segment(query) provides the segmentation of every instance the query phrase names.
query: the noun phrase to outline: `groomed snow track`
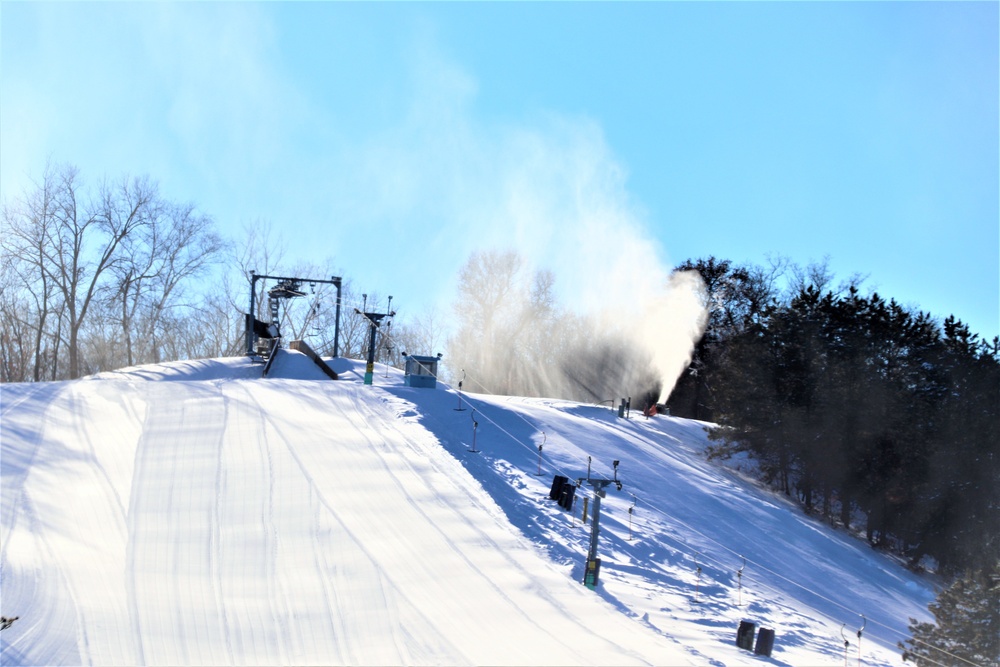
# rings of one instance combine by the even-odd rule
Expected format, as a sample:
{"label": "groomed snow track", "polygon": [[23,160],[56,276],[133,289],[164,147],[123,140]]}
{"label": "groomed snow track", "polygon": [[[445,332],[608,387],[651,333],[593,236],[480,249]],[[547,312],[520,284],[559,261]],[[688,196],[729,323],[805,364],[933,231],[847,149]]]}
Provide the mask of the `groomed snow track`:
{"label": "groomed snow track", "polygon": [[[321,373],[301,355],[291,351],[275,364],[267,382],[247,378],[258,368],[241,360],[209,366],[147,367],[75,382],[3,386],[2,602],[4,614],[21,616],[2,636],[3,664],[554,664],[634,664],[676,661],[682,654],[674,643],[622,614],[566,576],[516,530],[468,472],[424,429],[390,414],[374,389],[356,383],[282,379]],[[502,637],[494,625],[502,618]]]}

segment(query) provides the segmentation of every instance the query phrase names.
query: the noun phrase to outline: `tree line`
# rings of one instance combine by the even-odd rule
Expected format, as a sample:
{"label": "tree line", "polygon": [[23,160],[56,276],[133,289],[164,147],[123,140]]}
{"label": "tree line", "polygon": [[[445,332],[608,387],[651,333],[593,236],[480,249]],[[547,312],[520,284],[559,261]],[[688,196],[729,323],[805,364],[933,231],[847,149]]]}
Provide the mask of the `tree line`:
{"label": "tree line", "polygon": [[745,453],[753,458],[767,481],[800,501],[806,511],[864,535],[872,546],[906,557],[912,567],[920,567],[928,555],[947,584],[930,606],[934,624],[910,619],[911,638],[899,644],[905,659],[922,666],[994,663],[1000,659],[1000,462],[1000,340],[984,341],[953,315],[942,321],[874,293],[862,294],[858,275],[836,286],[824,263],[803,269],[778,260],[762,266],[708,258],[687,262],[678,269],[696,269],[703,277],[710,322],[668,401],[672,414],[714,422],[715,456]]}
{"label": "tree line", "polygon": [[857,276],[836,287],[824,265],[801,270],[774,263],[767,267],[742,265],[710,258],[686,263],[704,276],[710,316],[708,327],[668,404],[673,414],[719,423],[712,437],[720,443],[719,454],[750,453],[767,479],[788,495],[796,495],[806,509],[846,528],[860,529],[872,545],[906,556],[914,567],[929,555],[943,574],[992,567],[1000,546],[1000,341],[983,341],[952,315],[941,321],[874,293],[862,294]]}
{"label": "tree line", "polygon": [[[250,273],[327,278],[340,273],[332,267],[289,262],[281,238],[262,220],[247,224],[240,239],[226,239],[216,231],[214,219],[191,204],[172,201],[150,177],[121,177],[88,184],[75,166],[49,164],[37,182],[18,197],[4,201],[0,217],[0,316],[5,325],[0,330],[0,383],[65,380],[128,366],[166,361],[239,355],[244,353],[244,313],[249,309]],[[331,286],[318,285],[305,298],[285,300],[279,312],[282,334],[287,339],[306,338],[322,354],[332,353],[336,327],[336,296]],[[342,356],[363,357],[368,325],[354,308],[386,301],[377,294],[357,294],[350,280],[343,280],[339,351]],[[403,348],[426,349],[438,344],[432,315],[410,320],[402,318],[381,346],[379,359],[398,365]],[[266,289],[257,294],[256,313],[267,313]]]}
{"label": "tree line", "polygon": [[[189,307],[187,285],[210,266],[222,248],[222,240],[212,231],[210,219],[192,206],[169,201],[161,195],[155,183],[143,177],[106,180],[91,190],[83,186],[78,170],[71,166],[48,166],[37,185],[18,200],[4,204],[0,285],[0,311],[3,317],[1,372],[3,381],[46,380],[81,377],[99,360],[115,355],[123,366],[142,360],[175,359],[187,343],[181,320]],[[104,341],[115,340],[114,353]]]}

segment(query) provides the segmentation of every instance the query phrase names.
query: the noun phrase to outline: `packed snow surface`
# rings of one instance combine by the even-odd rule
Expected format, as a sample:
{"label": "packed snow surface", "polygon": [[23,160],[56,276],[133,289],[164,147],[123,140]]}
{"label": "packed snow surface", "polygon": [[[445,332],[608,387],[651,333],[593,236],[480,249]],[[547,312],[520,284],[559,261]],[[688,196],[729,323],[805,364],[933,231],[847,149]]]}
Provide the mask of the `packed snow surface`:
{"label": "packed snow surface", "polygon": [[[796,505],[705,459],[705,424],[662,416],[621,418],[610,408],[562,401],[458,394],[449,387],[410,388],[396,370],[378,369],[374,386],[365,386],[359,362],[331,360],[342,379],[331,382],[302,354],[282,350],[266,379],[248,358],[205,360],[130,368],[73,382],[0,385],[2,496],[0,612],[17,620],[0,635],[2,664],[195,665],[234,664],[813,665],[897,664],[909,617],[926,618],[932,585],[853,538],[803,514]],[[611,483],[602,501],[598,549],[602,564],[596,591],[582,585],[594,501],[592,487],[584,480],[571,514],[548,498],[552,477],[615,479],[614,460],[622,489]],[[741,619],[776,631],[769,659],[735,646]],[[581,521],[585,498],[591,515]]]}

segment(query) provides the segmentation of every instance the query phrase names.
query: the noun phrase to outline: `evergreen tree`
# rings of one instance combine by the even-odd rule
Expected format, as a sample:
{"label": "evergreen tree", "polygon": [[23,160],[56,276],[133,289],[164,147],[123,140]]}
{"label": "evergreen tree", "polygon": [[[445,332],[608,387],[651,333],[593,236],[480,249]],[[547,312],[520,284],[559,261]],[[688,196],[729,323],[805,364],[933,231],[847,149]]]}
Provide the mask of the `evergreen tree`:
{"label": "evergreen tree", "polygon": [[773,262],[768,269],[749,265],[734,265],[728,260],[719,260],[711,256],[705,259],[689,260],[676,267],[675,271],[696,271],[701,277],[704,284],[705,307],[708,313],[708,321],[703,335],[696,343],[691,362],[685,372],[681,374],[670,395],[667,404],[673,415],[708,421],[714,421],[715,400],[712,388],[720,359],[728,342],[740,336],[752,326],[775,301],[774,283],[782,268],[781,262]]}
{"label": "evergreen tree", "polygon": [[944,571],[952,573],[965,568],[981,569],[989,566],[987,559],[1000,550],[1000,453],[1000,362],[961,322],[950,316],[944,323],[944,338],[939,362],[944,386],[940,402],[937,444],[931,458],[933,496],[928,502],[928,520],[924,530],[927,552],[937,557]]}
{"label": "evergreen tree", "polygon": [[[875,293],[862,295],[854,282],[831,292],[827,275],[819,269],[804,276],[786,296],[748,310],[717,308],[694,361],[695,381],[677,385],[700,410],[708,393],[713,420],[722,425],[711,436],[726,443],[720,452],[749,451],[766,479],[787,494],[796,493],[810,512],[820,500],[824,517],[832,521],[839,503],[839,523],[850,528],[858,510],[867,518],[867,538],[873,546],[907,556],[916,568],[931,556],[939,573],[950,577],[965,569],[983,569],[1000,549],[1000,362],[1000,341],[985,343],[952,316],[939,325],[929,314],[910,310]],[[730,264],[712,259],[695,265],[718,296],[737,283]],[[670,398],[676,415],[692,403]]]}
{"label": "evergreen tree", "polygon": [[903,659],[913,661],[920,667],[954,666],[958,667],[968,665],[986,666],[1000,664],[1000,559],[988,570],[969,573],[956,579],[948,588],[941,591],[929,608],[935,619],[934,623],[918,622],[911,618],[910,629],[913,637],[898,645],[903,651]]}

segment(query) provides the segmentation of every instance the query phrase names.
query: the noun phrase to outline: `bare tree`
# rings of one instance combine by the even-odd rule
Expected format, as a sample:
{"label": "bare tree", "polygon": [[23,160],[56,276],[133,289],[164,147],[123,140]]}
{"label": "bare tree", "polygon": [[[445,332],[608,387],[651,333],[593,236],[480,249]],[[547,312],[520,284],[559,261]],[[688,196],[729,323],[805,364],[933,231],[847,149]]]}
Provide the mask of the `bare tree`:
{"label": "bare tree", "polygon": [[557,397],[579,400],[600,400],[648,391],[657,384],[657,376],[648,353],[620,327],[599,316],[584,316],[562,309],[555,299],[555,276],[547,270],[527,271],[521,258],[513,251],[474,253],[460,271],[455,315],[458,326],[456,334],[450,339],[446,362],[451,372],[465,370],[472,386],[498,394]]}
{"label": "bare tree", "polygon": [[514,250],[473,253],[459,271],[457,300],[453,307],[459,327],[450,342],[449,366],[455,369],[463,369],[473,374],[492,392],[507,393],[506,368],[513,362],[511,334],[521,316],[524,291],[521,271],[523,260]]}
{"label": "bare tree", "polygon": [[[18,326],[9,327],[2,339],[2,358],[7,360],[3,380],[77,378],[87,369],[155,361],[162,357],[161,342],[176,326],[185,326],[183,313],[203,297],[190,289],[191,279],[202,274],[219,255],[223,242],[212,230],[212,219],[196,212],[193,206],[172,204],[161,197],[156,184],[145,177],[102,182],[92,197],[83,197],[78,172],[73,166],[48,166],[36,185],[17,200],[3,205],[0,244],[4,268],[0,310]],[[25,364],[13,362],[31,350],[31,376],[14,369]]]}
{"label": "bare tree", "polygon": [[[391,331],[391,339],[392,347],[398,352],[407,351],[411,353],[431,355],[444,351],[445,343],[442,321],[443,315],[433,307],[412,317],[404,315],[396,318]],[[394,364],[399,365],[398,357],[393,356]]]}
{"label": "bare tree", "polygon": [[187,358],[198,358],[232,356],[239,356],[245,353],[245,321],[243,315],[245,306],[241,307],[235,303],[228,291],[223,287],[205,295],[201,303],[191,309],[192,316],[197,322],[197,326],[177,327],[173,342],[177,344]]}
{"label": "bare tree", "polygon": [[177,335],[178,331],[170,331],[173,320],[169,315],[171,311],[179,311],[193,304],[185,301],[185,285],[205,272],[220,256],[224,243],[213,230],[211,218],[196,211],[192,204],[178,205],[160,201],[151,204],[149,222],[123,241],[123,260],[113,265],[112,299],[117,303],[121,316],[120,321],[126,347],[127,363],[132,366],[136,358],[133,349],[136,339],[140,347],[138,352],[142,360],[156,362],[162,361],[162,342],[165,335]]}
{"label": "bare tree", "polygon": [[553,384],[562,380],[549,375],[549,361],[558,321],[564,317],[556,308],[553,292],[554,275],[547,271],[526,272],[522,258],[514,251],[474,252],[460,271],[455,314],[458,329],[450,341],[448,366],[453,370],[463,369],[488,391],[504,394],[538,395],[559,393]]}
{"label": "bare tree", "polygon": [[47,264],[65,304],[68,332],[69,378],[81,376],[80,333],[105,274],[119,258],[120,250],[126,238],[140,228],[149,224],[156,213],[154,207],[158,202],[157,187],[146,178],[123,178],[115,184],[106,182],[101,186],[96,200],[88,206],[79,205],[77,198],[77,169],[68,167],[60,172],[55,232],[49,240],[49,260]]}
{"label": "bare tree", "polygon": [[[2,216],[3,226],[0,242],[4,268],[8,271],[4,284],[8,322],[15,322],[19,325],[18,346],[27,350],[26,330],[31,330],[32,338],[30,349],[33,357],[31,379],[37,382],[43,378],[47,365],[56,363],[54,350],[61,335],[61,326],[52,327],[50,318],[57,310],[60,315],[63,304],[58,292],[50,246],[57,229],[59,212],[66,194],[62,189],[72,180],[67,167],[58,168],[46,165],[41,182],[13,203],[5,203]],[[6,336],[7,344],[14,344],[14,339]],[[61,325],[62,317],[57,317],[54,324]]]}
{"label": "bare tree", "polygon": [[0,331],[0,382],[21,382],[31,379],[33,358],[36,372],[38,372],[39,360],[34,351],[33,342],[35,338],[34,331],[39,326],[31,318],[32,312],[21,297],[18,287],[20,282],[16,275],[14,265],[5,254],[0,265],[0,316],[5,324]]}

